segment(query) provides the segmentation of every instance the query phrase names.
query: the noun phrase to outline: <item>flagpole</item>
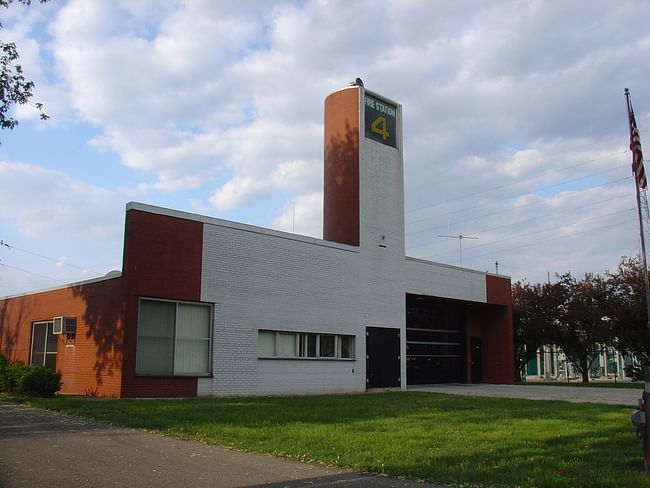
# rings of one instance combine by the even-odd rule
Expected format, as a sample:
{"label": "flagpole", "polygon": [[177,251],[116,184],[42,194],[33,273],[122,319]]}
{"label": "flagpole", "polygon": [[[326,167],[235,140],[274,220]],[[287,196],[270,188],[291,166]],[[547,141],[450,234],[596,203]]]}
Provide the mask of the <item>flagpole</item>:
{"label": "flagpole", "polygon": [[[647,184],[645,178],[645,170],[643,166],[643,160],[638,131],[631,103],[629,90],[625,87],[625,94],[628,112],[628,120],[630,131],[630,146],[633,162],[632,166],[634,175],[639,223],[645,292],[648,331],[650,331],[650,287],[649,283],[642,212],[641,206],[640,189],[641,184],[640,179],[642,179],[644,189]],[[644,369],[644,380],[645,378],[644,390],[641,399],[641,407],[646,419],[650,418],[650,368],[647,364]],[[650,422],[646,421],[642,428],[644,467],[646,473],[650,472]]]}
{"label": "flagpole", "polygon": [[644,232],[643,225],[643,219],[641,207],[640,190],[638,182],[635,177],[636,197],[639,223],[641,246],[641,253],[642,257],[645,291],[646,299],[647,325],[650,334],[650,283],[648,274],[648,270],[646,253]]}
{"label": "flagpole", "polygon": [[[635,167],[633,163],[635,187],[636,191],[636,198],[639,222],[639,226],[641,246],[641,251],[645,291],[647,319],[647,326],[650,334],[650,283],[648,273],[645,239],[643,223],[643,218],[641,204],[639,181],[638,175],[639,169],[638,165]],[[633,134],[633,110],[631,104],[629,89],[625,88],[625,94],[628,112],[628,121],[631,137]],[[631,147],[634,159],[634,148]]]}

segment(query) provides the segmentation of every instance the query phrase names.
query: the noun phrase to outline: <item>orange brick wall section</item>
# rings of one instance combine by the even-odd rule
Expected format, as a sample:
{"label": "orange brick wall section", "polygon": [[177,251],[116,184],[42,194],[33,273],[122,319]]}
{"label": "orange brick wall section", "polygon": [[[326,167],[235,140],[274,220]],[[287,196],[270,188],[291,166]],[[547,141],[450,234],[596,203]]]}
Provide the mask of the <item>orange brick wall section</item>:
{"label": "orange brick wall section", "polygon": [[62,373],[62,394],[69,394],[111,396],[120,397],[123,338],[123,319],[124,315],[122,277],[102,281],[0,300],[0,352],[11,361],[22,361],[29,364],[33,322],[50,320],[55,316],[71,316],[77,318],[77,329],[74,338],[69,338],[62,334],[58,336],[56,369]]}
{"label": "orange brick wall section", "polygon": [[360,114],[359,87],[354,87],[338,91],[328,96],[325,102],[324,127],[324,201],[323,234],[324,240],[359,246],[359,120]]}
{"label": "orange brick wall section", "polygon": [[200,301],[203,239],[203,225],[199,222],[132,209],[127,211],[124,250],[123,274],[125,282],[126,301],[124,365],[122,381],[122,395],[128,397],[184,397],[197,395],[197,379],[192,377],[144,377],[135,375],[137,340],[137,328],[139,297],[145,297],[175,300]]}

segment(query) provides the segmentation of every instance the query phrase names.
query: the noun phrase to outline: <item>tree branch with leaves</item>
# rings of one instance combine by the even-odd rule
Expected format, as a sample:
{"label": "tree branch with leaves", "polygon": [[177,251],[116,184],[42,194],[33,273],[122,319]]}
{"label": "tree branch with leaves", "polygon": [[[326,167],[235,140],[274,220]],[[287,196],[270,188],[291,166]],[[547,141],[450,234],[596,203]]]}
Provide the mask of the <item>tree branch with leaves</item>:
{"label": "tree branch with leaves", "polygon": [[[14,42],[10,42],[0,41],[0,129],[12,129],[18,124],[18,120],[11,116],[11,111],[15,105],[23,105],[29,103],[33,95],[34,82],[26,78],[21,65],[16,63],[20,55]],[[43,110],[43,103],[36,102],[32,105],[39,111],[41,120],[46,120],[50,118]],[[7,8],[15,1],[13,0],[0,0],[0,6]],[[18,0],[18,2],[27,5],[31,5],[31,0]],[[40,0],[40,3],[45,3],[49,0]]]}

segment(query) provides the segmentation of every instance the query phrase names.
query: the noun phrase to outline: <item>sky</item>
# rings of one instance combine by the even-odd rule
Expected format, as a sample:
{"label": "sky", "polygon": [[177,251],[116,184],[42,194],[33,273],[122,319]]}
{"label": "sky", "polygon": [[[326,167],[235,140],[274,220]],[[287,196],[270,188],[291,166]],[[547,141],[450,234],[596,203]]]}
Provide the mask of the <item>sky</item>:
{"label": "sky", "polygon": [[615,270],[622,256],[636,255],[640,248],[624,89],[629,87],[642,142],[650,155],[650,28],[650,2],[595,0],[520,1],[360,0],[247,1],[69,0],[0,9],[2,41],[16,42],[25,75],[36,83],[32,102],[42,102],[50,120],[40,121],[34,105],[22,105],[13,112],[21,123],[12,131],[0,130],[0,297],[98,277],[121,268],[125,206],[130,200],[322,238],[323,100],[330,93],[361,77],[368,89],[403,104],[406,246],[408,256],[481,270],[539,283],[567,271],[578,277]]}

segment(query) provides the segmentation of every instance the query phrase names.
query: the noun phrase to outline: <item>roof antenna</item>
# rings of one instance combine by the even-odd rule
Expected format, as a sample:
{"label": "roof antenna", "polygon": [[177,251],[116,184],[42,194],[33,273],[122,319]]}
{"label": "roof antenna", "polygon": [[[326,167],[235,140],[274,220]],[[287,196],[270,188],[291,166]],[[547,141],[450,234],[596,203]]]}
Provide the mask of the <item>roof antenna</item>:
{"label": "roof antenna", "polygon": [[464,235],[461,233],[462,234],[454,235],[438,235],[438,237],[449,238],[454,238],[459,240],[459,246],[460,262],[460,266],[462,266],[462,240],[465,239],[480,239],[477,237]]}

